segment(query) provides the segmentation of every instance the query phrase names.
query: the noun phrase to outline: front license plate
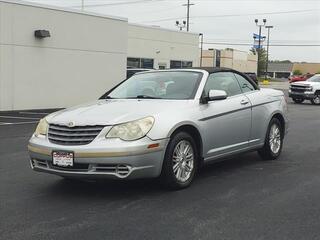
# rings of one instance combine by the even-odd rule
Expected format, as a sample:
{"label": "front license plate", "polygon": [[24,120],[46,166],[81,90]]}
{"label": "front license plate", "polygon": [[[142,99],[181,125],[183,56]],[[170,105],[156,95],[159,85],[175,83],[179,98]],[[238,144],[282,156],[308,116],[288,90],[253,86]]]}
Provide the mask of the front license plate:
{"label": "front license plate", "polygon": [[52,155],[53,161],[53,165],[63,167],[72,167],[74,162],[74,153],[72,152],[54,151],[53,151]]}

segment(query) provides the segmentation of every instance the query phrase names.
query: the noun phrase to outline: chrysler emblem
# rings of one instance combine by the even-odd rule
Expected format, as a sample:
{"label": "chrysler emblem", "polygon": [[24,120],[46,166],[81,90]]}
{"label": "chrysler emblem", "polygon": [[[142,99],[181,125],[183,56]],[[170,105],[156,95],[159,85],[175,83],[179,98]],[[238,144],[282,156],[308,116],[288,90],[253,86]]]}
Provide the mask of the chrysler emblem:
{"label": "chrysler emblem", "polygon": [[73,121],[68,123],[68,127],[74,127],[75,126],[75,122]]}

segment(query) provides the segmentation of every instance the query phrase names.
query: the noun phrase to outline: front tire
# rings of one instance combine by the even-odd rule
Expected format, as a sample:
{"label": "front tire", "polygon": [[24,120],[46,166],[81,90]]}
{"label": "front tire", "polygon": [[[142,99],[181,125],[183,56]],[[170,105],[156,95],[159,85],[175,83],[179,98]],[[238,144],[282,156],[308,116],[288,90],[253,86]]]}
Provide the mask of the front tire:
{"label": "front tire", "polygon": [[320,91],[316,92],[314,97],[315,98],[311,99],[311,103],[314,105],[320,105],[320,92],[318,92]]}
{"label": "front tire", "polygon": [[198,151],[194,140],[188,133],[184,132],[178,132],[177,134],[173,135],[167,147],[163,163],[162,170],[160,178],[163,185],[168,188],[176,190],[185,188],[191,185],[197,171],[198,167]]}
{"label": "front tire", "polygon": [[305,102],[304,101],[304,99],[302,98],[293,98],[293,101],[298,104]]}
{"label": "front tire", "polygon": [[284,131],[283,127],[280,122],[278,118],[273,118],[270,122],[268,128],[266,136],[265,143],[262,149],[258,150],[258,152],[261,158],[265,160],[273,160],[277,159],[280,155],[282,150],[284,135]]}

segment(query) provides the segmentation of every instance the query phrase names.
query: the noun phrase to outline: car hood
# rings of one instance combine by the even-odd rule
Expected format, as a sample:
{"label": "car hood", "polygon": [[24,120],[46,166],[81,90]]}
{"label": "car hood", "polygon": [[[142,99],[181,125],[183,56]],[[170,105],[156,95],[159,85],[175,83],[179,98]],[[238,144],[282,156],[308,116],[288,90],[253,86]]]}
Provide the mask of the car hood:
{"label": "car hood", "polygon": [[299,86],[313,86],[320,85],[320,83],[316,82],[306,81],[297,81],[293,83],[292,84],[292,85]]}
{"label": "car hood", "polygon": [[180,110],[187,107],[190,103],[190,100],[166,100],[144,99],[109,99],[107,100],[100,100],[93,102],[62,110],[49,115],[47,118],[48,123],[67,125],[72,121],[76,126],[91,125],[112,125],[140,119],[145,117],[158,115],[164,112],[172,112]]}

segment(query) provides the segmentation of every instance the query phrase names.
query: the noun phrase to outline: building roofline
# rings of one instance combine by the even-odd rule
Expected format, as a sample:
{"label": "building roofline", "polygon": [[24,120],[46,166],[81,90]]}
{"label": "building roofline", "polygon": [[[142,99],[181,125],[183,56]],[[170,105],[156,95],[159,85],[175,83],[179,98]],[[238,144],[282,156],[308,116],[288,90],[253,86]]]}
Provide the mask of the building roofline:
{"label": "building roofline", "polygon": [[0,0],[0,3],[16,4],[19,5],[27,6],[45,9],[54,10],[59,11],[72,13],[84,15],[97,17],[109,19],[113,20],[117,20],[121,21],[128,22],[128,19],[126,18],[115,16],[101,14],[93,13],[95,12],[83,11],[74,9],[55,6],[43,4],[30,2],[19,0]]}
{"label": "building roofline", "polygon": [[156,26],[148,25],[136,23],[129,22],[129,25],[138,27],[142,27],[147,28],[159,30],[169,31],[177,33],[180,33],[192,35],[199,35],[199,33],[193,32],[191,32],[179,31],[167,28],[163,28],[159,26],[160,27]]}

